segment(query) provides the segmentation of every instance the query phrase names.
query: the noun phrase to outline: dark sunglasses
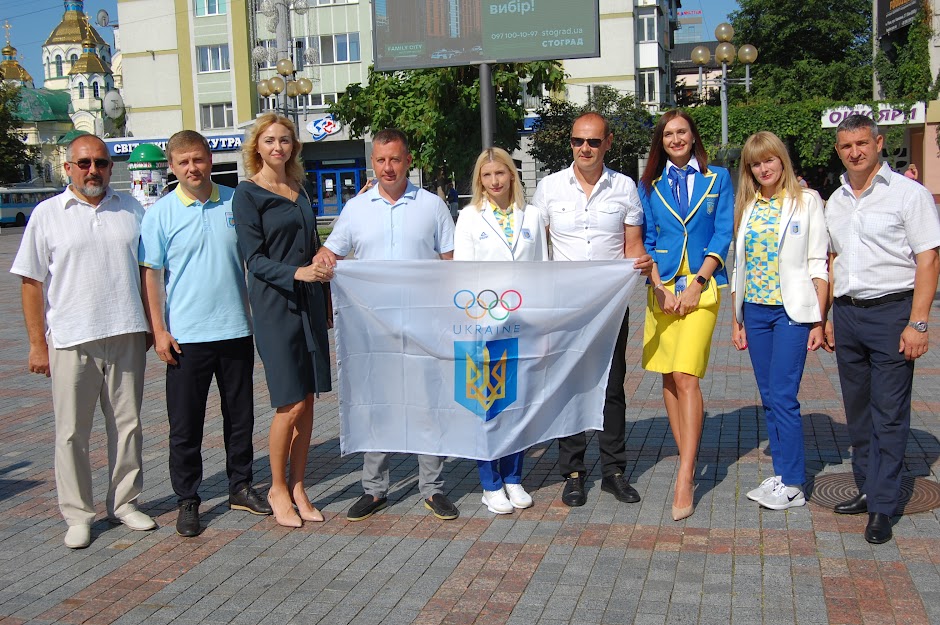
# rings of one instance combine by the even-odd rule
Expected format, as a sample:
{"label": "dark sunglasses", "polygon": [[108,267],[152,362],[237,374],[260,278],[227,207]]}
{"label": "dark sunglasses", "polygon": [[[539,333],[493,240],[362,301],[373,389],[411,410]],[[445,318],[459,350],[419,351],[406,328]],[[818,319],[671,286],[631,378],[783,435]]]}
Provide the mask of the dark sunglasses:
{"label": "dark sunglasses", "polygon": [[84,158],[77,161],[66,161],[71,164],[75,165],[82,170],[89,170],[93,162],[97,169],[106,169],[112,162],[108,159],[100,158],[92,160],[93,159]]}
{"label": "dark sunglasses", "polygon": [[571,137],[570,140],[572,147],[581,147],[586,141],[590,147],[595,149],[600,148],[604,140],[597,138],[591,138]]}

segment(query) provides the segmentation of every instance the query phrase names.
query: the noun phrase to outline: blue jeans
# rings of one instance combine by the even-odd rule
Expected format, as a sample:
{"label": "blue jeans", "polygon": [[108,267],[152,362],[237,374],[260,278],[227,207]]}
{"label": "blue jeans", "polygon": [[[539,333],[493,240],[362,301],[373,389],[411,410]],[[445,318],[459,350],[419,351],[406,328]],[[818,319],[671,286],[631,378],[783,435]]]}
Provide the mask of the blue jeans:
{"label": "blue jeans", "polygon": [[504,457],[498,460],[488,461],[477,461],[481,484],[484,490],[491,491],[500,490],[504,484],[521,484],[522,470],[525,451],[521,451]]}
{"label": "blue jeans", "polygon": [[805,481],[805,459],[802,421],[798,393],[806,358],[808,339],[811,325],[792,322],[782,305],[753,304],[744,302],[742,312],[750,357],[763,404],[775,475],[780,475],[784,485],[801,487]]}

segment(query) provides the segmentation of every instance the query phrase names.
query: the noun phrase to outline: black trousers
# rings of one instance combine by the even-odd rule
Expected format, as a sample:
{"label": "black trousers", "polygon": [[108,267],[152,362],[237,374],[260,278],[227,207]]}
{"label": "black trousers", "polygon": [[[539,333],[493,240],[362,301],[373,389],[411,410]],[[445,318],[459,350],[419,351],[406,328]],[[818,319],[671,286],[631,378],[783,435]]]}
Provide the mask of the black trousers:
{"label": "black trousers", "polygon": [[860,492],[868,496],[868,511],[894,515],[898,503],[903,462],[910,426],[910,414],[914,361],[907,361],[898,350],[900,336],[910,318],[912,298],[862,309],[838,300],[834,301],[833,316],[838,368],[848,429],[853,450],[852,463],[855,480]]}
{"label": "black trousers", "polygon": [[220,393],[223,422],[223,437],[226,453],[226,470],[231,494],[252,481],[253,444],[252,439],[254,422],[253,403],[253,383],[254,349],[252,336],[242,338],[212,342],[180,344],[183,354],[174,354],[179,365],[167,366],[166,385],[167,408],[169,423],[169,470],[172,488],[181,502],[189,500],[200,501],[198,491],[203,477],[202,446],[208,391],[214,375]]}
{"label": "black trousers", "polygon": [[[629,308],[627,310],[617,337],[606,389],[606,395],[603,413],[603,431],[597,432],[603,476],[607,477],[619,473],[624,473],[626,466],[625,431],[625,421],[626,401],[624,387],[626,368],[625,351],[628,335]],[[559,447],[559,469],[564,477],[574,472],[586,473],[584,459],[587,443],[586,432],[558,439]]]}

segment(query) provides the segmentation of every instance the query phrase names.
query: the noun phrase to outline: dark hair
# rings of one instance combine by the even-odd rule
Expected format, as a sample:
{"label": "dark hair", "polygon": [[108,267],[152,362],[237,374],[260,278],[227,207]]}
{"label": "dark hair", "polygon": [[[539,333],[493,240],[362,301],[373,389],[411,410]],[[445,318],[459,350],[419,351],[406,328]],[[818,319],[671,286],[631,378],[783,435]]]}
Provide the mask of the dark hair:
{"label": "dark hair", "polygon": [[578,116],[572,123],[572,129],[577,122],[584,118],[590,117],[594,117],[598,118],[602,121],[603,125],[604,133],[604,139],[611,134],[609,123],[607,119],[601,114],[595,111],[585,111]]}
{"label": "dark hair", "polygon": [[863,129],[869,129],[873,138],[879,137],[879,130],[875,121],[870,117],[860,114],[852,114],[845,118],[837,127],[837,134],[840,132],[852,132]]}
{"label": "dark hair", "polygon": [[401,142],[407,153],[411,153],[406,135],[400,130],[393,128],[388,128],[380,131],[373,136],[373,143],[387,144],[394,142]]}
{"label": "dark hair", "polygon": [[172,153],[179,150],[200,146],[204,148],[207,154],[211,156],[211,152],[208,141],[204,136],[197,132],[192,130],[182,130],[172,135],[166,145],[165,152],[168,160],[172,162]]}
{"label": "dark hair", "polygon": [[682,109],[673,109],[663,114],[659,119],[653,131],[648,161],[640,180],[640,184],[648,191],[652,188],[653,181],[660,176],[667,162],[668,158],[663,145],[664,128],[668,123],[677,118],[682,118],[688,122],[694,141],[692,152],[698,163],[702,173],[708,173],[707,164],[708,158],[695,121]]}

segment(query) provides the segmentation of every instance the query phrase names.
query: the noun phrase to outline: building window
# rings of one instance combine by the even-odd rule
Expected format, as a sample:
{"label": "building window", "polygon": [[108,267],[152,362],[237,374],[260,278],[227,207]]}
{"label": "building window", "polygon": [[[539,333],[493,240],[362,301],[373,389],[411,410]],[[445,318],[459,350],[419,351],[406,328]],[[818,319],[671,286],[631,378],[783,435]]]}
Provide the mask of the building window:
{"label": "building window", "polygon": [[[259,40],[256,46],[265,48],[267,53],[264,60],[257,64],[258,69],[276,68],[276,61],[270,60],[275,56],[270,53],[277,49],[276,41],[272,39],[266,40]],[[297,40],[295,38],[295,46]]]}
{"label": "building window", "polygon": [[318,5],[323,6],[335,4],[358,3],[359,0],[310,0],[310,5],[315,3]]}
{"label": "building window", "polygon": [[85,86],[81,81],[78,85],[79,93],[79,99],[84,99],[85,97]]}
{"label": "building window", "polygon": [[195,12],[196,16],[221,15],[226,14],[226,0],[195,0]]}
{"label": "building window", "polygon": [[204,46],[197,47],[198,67],[199,73],[226,71],[230,70],[229,52],[229,48],[227,44]]}
{"label": "building window", "polygon": [[638,42],[654,42],[658,40],[657,36],[656,21],[656,17],[654,13],[649,15],[642,15],[637,18],[637,26],[638,30],[637,37]]}
{"label": "building window", "polygon": [[93,88],[94,98],[96,99],[100,99],[100,92],[99,83],[95,82],[93,84]]}
{"label": "building window", "polygon": [[234,126],[234,119],[232,103],[226,103],[206,105],[201,106],[202,124],[202,129],[230,128]]}
{"label": "building window", "polygon": [[326,93],[322,94],[311,94],[304,96],[299,96],[297,100],[297,104],[299,108],[320,109],[327,108],[336,102],[338,95],[335,93]]}
{"label": "building window", "polygon": [[308,37],[304,43],[303,38],[295,44],[299,51],[303,43],[317,51],[318,63],[322,65],[340,63],[357,62],[361,61],[360,38],[359,33],[342,34]]}
{"label": "building window", "polygon": [[63,60],[61,55],[56,55],[55,61],[56,69],[56,77],[61,77],[63,74]]}
{"label": "building window", "polygon": [[643,70],[638,73],[638,93],[640,102],[659,102],[656,86],[657,80],[657,70]]}
{"label": "building window", "polygon": [[74,65],[78,58],[78,54],[72,54],[70,57],[70,68]]}

